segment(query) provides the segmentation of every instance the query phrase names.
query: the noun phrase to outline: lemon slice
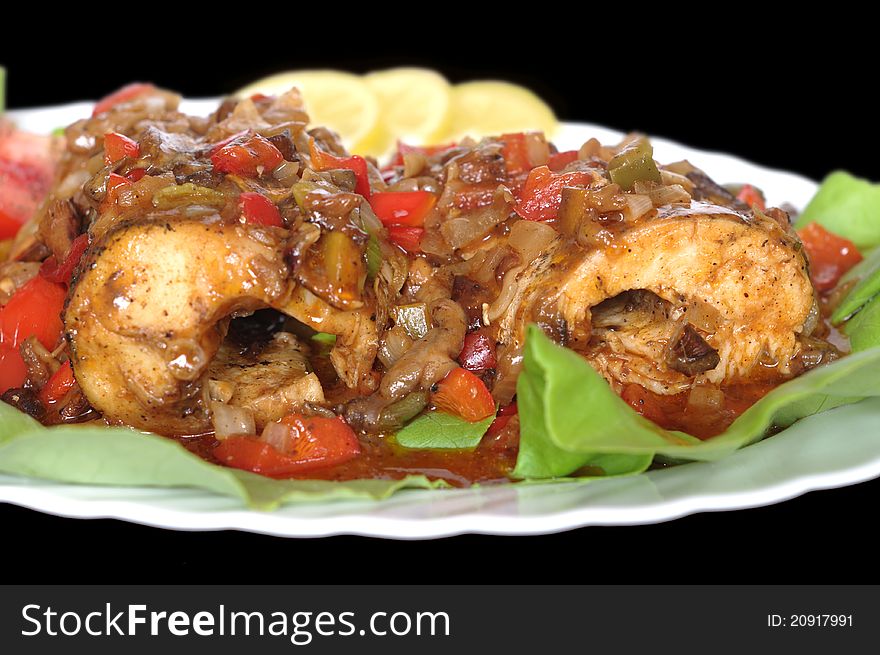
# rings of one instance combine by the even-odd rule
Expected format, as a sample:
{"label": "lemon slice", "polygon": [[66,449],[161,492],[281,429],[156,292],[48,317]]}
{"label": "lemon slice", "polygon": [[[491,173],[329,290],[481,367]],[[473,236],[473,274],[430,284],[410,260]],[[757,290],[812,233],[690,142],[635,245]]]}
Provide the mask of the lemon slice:
{"label": "lemon slice", "polygon": [[391,148],[397,139],[413,145],[422,145],[434,142],[446,132],[450,103],[450,85],[444,77],[433,70],[409,67],[404,67],[372,72],[363,78],[380,102],[380,121],[383,133],[377,141],[371,145],[375,150],[369,154],[381,155]]}
{"label": "lemon slice", "polygon": [[451,120],[445,138],[457,140],[465,136],[479,137],[519,131],[543,131],[549,139],[558,128],[558,122],[551,108],[536,95],[524,87],[501,81],[475,81],[453,86],[451,97]]}
{"label": "lemon slice", "polygon": [[348,149],[355,152],[363,150],[364,145],[376,139],[376,132],[381,131],[379,101],[362,78],[352,74],[334,70],[299,70],[281,73],[261,79],[241,89],[236,95],[245,97],[258,93],[277,95],[285,92],[294,86],[299,88],[303,96],[312,125],[325,126],[337,132]]}

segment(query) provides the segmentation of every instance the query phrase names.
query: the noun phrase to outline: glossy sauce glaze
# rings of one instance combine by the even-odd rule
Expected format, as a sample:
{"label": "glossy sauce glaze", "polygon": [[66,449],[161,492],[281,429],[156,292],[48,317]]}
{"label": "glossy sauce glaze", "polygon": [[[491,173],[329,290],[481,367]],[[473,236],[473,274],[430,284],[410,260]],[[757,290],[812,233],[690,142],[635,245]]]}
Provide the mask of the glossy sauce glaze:
{"label": "glossy sauce glaze", "polygon": [[[516,449],[513,435],[509,435],[506,440],[514,445],[504,444],[496,438],[487,437],[481,445],[472,451],[458,450],[412,450],[397,447],[391,438],[373,436],[361,438],[361,455],[341,465],[321,468],[297,475],[296,479],[316,479],[341,481],[359,479],[402,479],[410,475],[423,475],[432,480],[442,480],[453,486],[462,487],[475,483],[494,483],[507,482],[516,460]],[[214,455],[214,450],[219,443],[213,434],[179,437],[178,441],[190,451],[213,463],[222,464]]]}

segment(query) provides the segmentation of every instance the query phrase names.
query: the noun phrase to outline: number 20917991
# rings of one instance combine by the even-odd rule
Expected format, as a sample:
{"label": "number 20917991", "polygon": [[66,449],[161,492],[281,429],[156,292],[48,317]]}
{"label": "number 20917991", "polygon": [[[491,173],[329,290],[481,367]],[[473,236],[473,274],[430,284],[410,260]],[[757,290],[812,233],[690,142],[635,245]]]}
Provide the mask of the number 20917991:
{"label": "number 20917991", "polygon": [[767,614],[767,625],[772,628],[789,627],[795,628],[828,627],[853,627],[853,614],[792,614],[788,615],[772,614]]}

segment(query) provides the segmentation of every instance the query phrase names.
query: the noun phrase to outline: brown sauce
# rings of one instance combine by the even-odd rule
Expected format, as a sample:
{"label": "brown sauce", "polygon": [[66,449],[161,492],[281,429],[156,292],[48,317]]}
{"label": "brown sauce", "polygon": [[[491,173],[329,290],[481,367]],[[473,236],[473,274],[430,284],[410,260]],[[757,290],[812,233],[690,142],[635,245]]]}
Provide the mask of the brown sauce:
{"label": "brown sauce", "polygon": [[639,413],[666,429],[685,432],[703,440],[709,439],[722,433],[745,411],[773,389],[778,384],[762,383],[726,387],[722,389],[723,401],[719,406],[710,408],[689,406],[688,402],[689,392],[665,396],[654,393],[637,385],[626,385],[621,396]]}
{"label": "brown sauce", "polygon": [[[432,480],[443,480],[453,486],[460,487],[475,483],[496,483],[509,481],[508,474],[514,467],[516,456],[515,449],[498,450],[495,446],[495,440],[489,439],[487,447],[481,446],[472,451],[454,450],[411,450],[398,447],[388,438],[361,438],[361,455],[341,465],[322,468],[292,476],[298,479],[314,479],[342,481],[360,479],[380,479],[391,480],[402,479],[410,475],[423,475]],[[221,464],[212,452],[219,442],[212,434],[187,437],[178,437],[178,441],[191,452],[215,464]]]}

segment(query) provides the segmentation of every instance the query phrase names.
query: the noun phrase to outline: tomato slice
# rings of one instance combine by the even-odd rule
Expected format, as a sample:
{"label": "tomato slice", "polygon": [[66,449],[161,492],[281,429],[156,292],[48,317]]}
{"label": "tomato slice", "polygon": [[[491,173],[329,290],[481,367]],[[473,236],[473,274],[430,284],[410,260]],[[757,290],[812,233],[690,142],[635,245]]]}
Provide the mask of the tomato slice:
{"label": "tomato slice", "polygon": [[412,192],[384,192],[374,193],[370,199],[370,204],[373,210],[384,225],[389,226],[396,225],[414,227],[420,227],[424,225],[425,219],[436,203],[436,196],[432,193],[425,191],[414,191]]}
{"label": "tomato slice", "polygon": [[842,275],[862,260],[862,256],[853,242],[830,232],[817,223],[811,223],[798,231],[809,259],[811,280],[818,291],[828,291],[836,286]]}
{"label": "tomato slice", "polygon": [[480,331],[477,331],[466,334],[462,350],[458,357],[458,361],[464,369],[473,372],[479,372],[494,368],[497,363],[495,347],[494,341]]}
{"label": "tomato slice", "polygon": [[314,169],[320,171],[339,169],[352,170],[356,176],[355,192],[369,200],[371,196],[371,191],[366,160],[356,155],[348,157],[338,157],[330,153],[325,152],[318,147],[313,137],[309,142],[310,158]]}
{"label": "tomato slice", "polygon": [[473,422],[485,419],[495,414],[495,404],[490,392],[480,378],[463,368],[454,368],[438,385],[437,390],[432,397],[432,403],[439,409],[455,415],[467,421]]}
{"label": "tomato slice", "polygon": [[55,404],[64,398],[67,394],[76,384],[71,365],[69,359],[53,374],[41,390],[39,396],[45,408]]}
{"label": "tomato slice", "polygon": [[570,163],[578,159],[578,151],[573,150],[551,154],[548,161],[548,167],[551,171],[556,172],[560,171]]}
{"label": "tomato slice", "polygon": [[272,477],[286,477],[329,466],[341,464],[357,456],[360,452],[360,446],[356,436],[350,427],[339,418],[309,417],[294,414],[286,417],[280,421],[291,429],[290,446],[283,452],[270,444],[251,437],[231,437],[224,440],[215,448],[214,454],[223,464]]}
{"label": "tomato slice", "polygon": [[219,144],[213,148],[210,158],[215,169],[221,172],[230,173],[250,177],[255,177],[272,171],[284,161],[282,154],[270,141],[259,135],[246,132],[240,135],[236,135],[232,140]]}
{"label": "tomato slice", "polygon": [[155,91],[156,87],[152,83],[130,83],[105,97],[96,104],[93,110],[92,116],[96,116],[112,109],[115,105],[130,101],[138,97]]}
{"label": "tomato slice", "polygon": [[562,201],[562,191],[564,187],[589,184],[593,177],[587,172],[578,171],[565,173],[553,173],[548,166],[540,166],[531,170],[524,186],[519,195],[515,210],[525,220],[544,221],[555,219]]}
{"label": "tomato slice", "polygon": [[126,157],[134,159],[138,158],[140,153],[138,143],[132,139],[122,134],[116,132],[106,133],[104,139],[104,148],[105,154],[104,161],[108,166]]}
{"label": "tomato slice", "polygon": [[257,192],[245,192],[240,195],[242,214],[248,223],[268,226],[281,227],[285,227],[280,212],[272,201],[263,195]]}
{"label": "tomato slice", "polygon": [[419,227],[396,226],[392,226],[388,228],[389,239],[398,246],[409,253],[416,254],[421,252],[420,244],[425,230]]}
{"label": "tomato slice", "polygon": [[[20,156],[13,151],[0,156],[0,240],[14,236],[25,222],[31,218],[50,188],[53,172],[52,164],[37,165],[21,157],[31,157],[32,153],[24,153]],[[3,139],[1,150],[12,149],[21,139],[16,136]]]}
{"label": "tomato slice", "polygon": [[51,282],[64,285],[69,286],[74,271],[79,262],[89,245],[89,238],[88,234],[82,234],[73,241],[66,257],[63,263],[58,266],[54,256],[50,256],[43,264],[40,269],[40,274],[45,278]]}

